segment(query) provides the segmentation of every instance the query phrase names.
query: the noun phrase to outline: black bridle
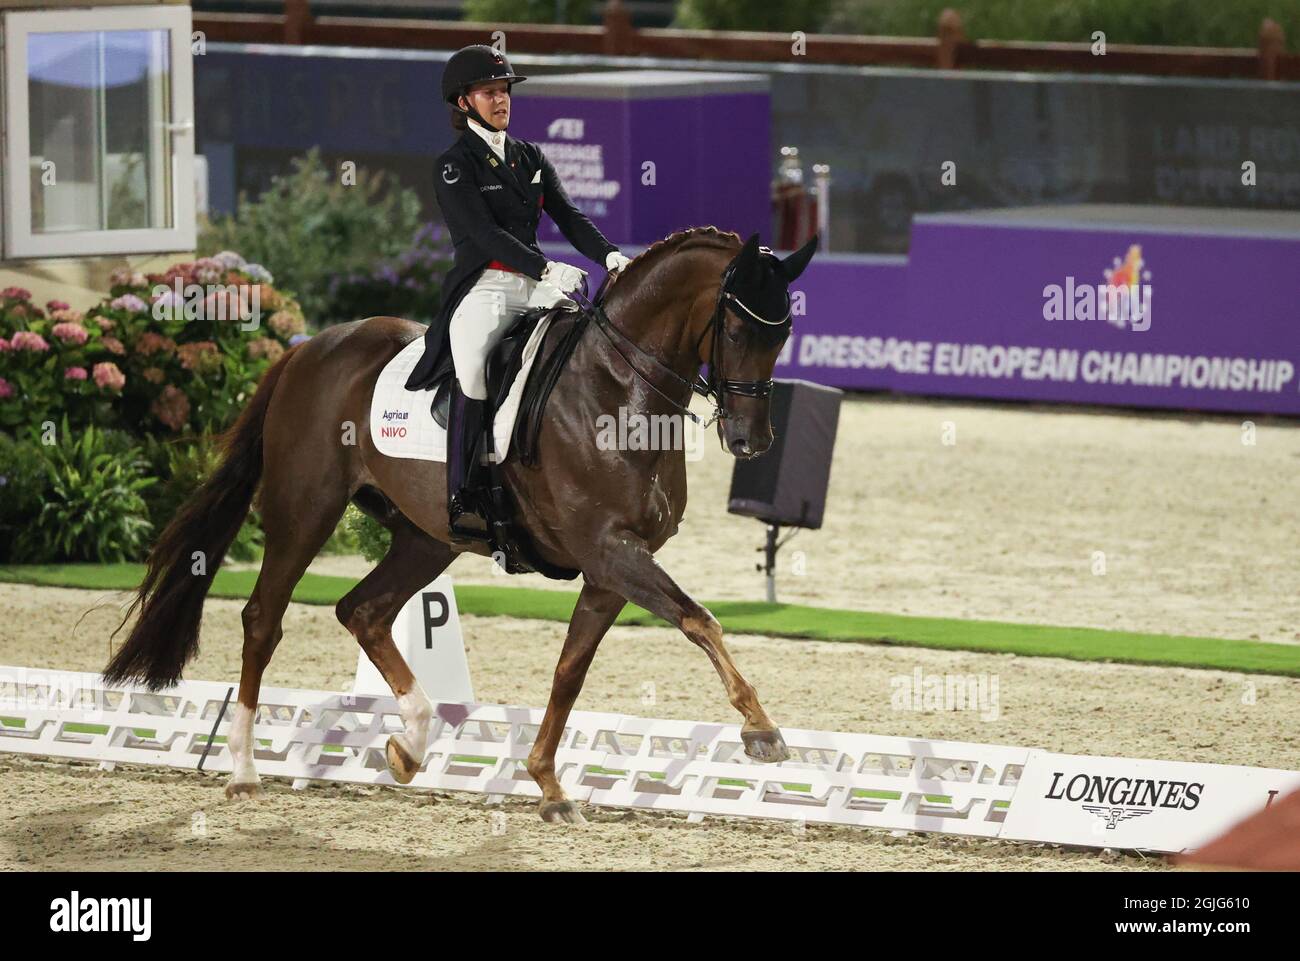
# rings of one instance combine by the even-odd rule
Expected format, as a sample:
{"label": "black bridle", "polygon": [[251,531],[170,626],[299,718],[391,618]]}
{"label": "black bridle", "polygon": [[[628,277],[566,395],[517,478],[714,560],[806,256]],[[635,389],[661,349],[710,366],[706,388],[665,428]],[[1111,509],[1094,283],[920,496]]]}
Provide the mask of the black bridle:
{"label": "black bridle", "polygon": [[[693,391],[707,398],[713,397],[723,418],[727,417],[723,406],[724,395],[728,393],[763,399],[771,394],[773,380],[729,380],[724,375],[722,346],[725,323],[725,311],[730,310],[743,321],[753,321],[775,327],[788,326],[791,318],[791,299],[787,290],[784,315],[777,321],[767,320],[743,303],[730,287],[737,266],[734,259],[724,271],[715,308],[708,324],[697,341],[694,350],[696,357],[705,336],[712,330],[713,336],[707,378],[699,374],[692,386]],[[771,255],[770,249],[759,247],[760,255]]]}
{"label": "black bridle", "polygon": [[[698,425],[702,422],[688,407],[690,392],[714,401],[714,414],[702,426],[707,428],[717,421],[728,418],[725,396],[731,394],[755,398],[766,398],[771,394],[773,379],[753,380],[733,380],[725,377],[722,351],[726,311],[730,310],[743,321],[756,322],[775,327],[791,325],[791,299],[787,290],[784,316],[776,321],[766,319],[746,305],[731,288],[737,264],[734,258],[724,271],[712,316],[694,345],[693,355],[697,356],[706,335],[713,334],[707,377],[698,373],[693,380],[684,379],[655,356],[642,348],[615,326],[605,313],[602,302],[611,276],[607,274],[594,298],[587,300],[585,276],[580,305],[589,312],[616,351],[644,382]],[[667,395],[645,376],[615,341],[613,335],[617,336],[688,391],[686,404]],[[760,254],[771,256],[770,249],[759,247]]]}

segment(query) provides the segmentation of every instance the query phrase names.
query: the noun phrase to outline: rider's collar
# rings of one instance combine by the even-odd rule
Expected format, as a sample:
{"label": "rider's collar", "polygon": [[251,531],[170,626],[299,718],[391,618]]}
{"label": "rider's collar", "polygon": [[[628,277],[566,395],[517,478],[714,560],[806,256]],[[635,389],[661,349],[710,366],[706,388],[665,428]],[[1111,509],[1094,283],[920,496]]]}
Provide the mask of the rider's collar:
{"label": "rider's collar", "polygon": [[467,126],[486,142],[499,159],[505,160],[505,145],[506,133],[499,131],[489,131],[471,118],[467,118]]}

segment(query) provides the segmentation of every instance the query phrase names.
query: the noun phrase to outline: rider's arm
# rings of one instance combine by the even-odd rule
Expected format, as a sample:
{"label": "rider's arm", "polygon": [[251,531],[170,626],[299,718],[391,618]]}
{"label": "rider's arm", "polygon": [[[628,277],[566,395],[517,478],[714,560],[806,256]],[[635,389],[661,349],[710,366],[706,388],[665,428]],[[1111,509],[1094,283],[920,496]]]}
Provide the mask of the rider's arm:
{"label": "rider's arm", "polygon": [[463,168],[459,179],[449,185],[443,176],[435,177],[436,196],[445,221],[453,236],[468,236],[488,257],[509,265],[538,281],[547,265],[546,258],[523,243],[498,225],[475,181]]}
{"label": "rider's arm", "polygon": [[539,147],[538,152],[544,188],[543,208],[556,224],[567,240],[580,252],[591,260],[604,266],[608,253],[619,249],[607,240],[600,231],[573,203],[565,191],[554,169]]}

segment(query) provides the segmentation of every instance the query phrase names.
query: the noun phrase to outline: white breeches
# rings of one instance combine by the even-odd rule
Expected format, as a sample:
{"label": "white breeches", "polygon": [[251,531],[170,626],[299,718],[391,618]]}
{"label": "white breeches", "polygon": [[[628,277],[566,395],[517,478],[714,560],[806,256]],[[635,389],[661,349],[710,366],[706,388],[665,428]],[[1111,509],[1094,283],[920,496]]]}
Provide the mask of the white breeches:
{"label": "white breeches", "polygon": [[552,284],[533,280],[525,275],[496,269],[487,269],[459,303],[450,321],[449,338],[456,375],[466,397],[485,401],[488,393],[485,370],[487,357],[506,330],[520,314],[533,307],[548,307],[565,298]]}

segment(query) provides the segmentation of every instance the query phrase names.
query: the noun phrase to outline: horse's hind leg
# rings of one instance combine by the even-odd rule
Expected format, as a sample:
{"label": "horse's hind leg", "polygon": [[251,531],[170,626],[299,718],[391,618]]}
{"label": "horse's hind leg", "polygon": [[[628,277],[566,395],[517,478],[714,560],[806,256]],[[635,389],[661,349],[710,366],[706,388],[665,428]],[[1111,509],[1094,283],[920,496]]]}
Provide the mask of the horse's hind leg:
{"label": "horse's hind leg", "polygon": [[584,575],[601,586],[616,591],[634,603],[672,623],[707,654],[724,683],[729,701],[743,716],[742,738],[747,756],[759,761],[771,763],[785,760],[790,756],[779,729],[763,708],[753,687],[736,667],[724,643],[722,627],[709,611],[681,589],[656,561],[645,542],[631,533],[621,531],[598,548],[595,558],[583,566]]}
{"label": "horse's hind leg", "polygon": [[285,490],[271,477],[264,483],[261,507],[265,538],[264,556],[257,582],[243,611],[244,641],[238,703],[233,712],[228,742],[234,769],[225,791],[232,801],[260,794],[260,780],[255,770],[253,729],[262,676],[282,636],[281,622],[295,585],[336,526],[346,506],[347,496],[331,470],[323,470],[313,484],[295,476],[292,490]]}
{"label": "horse's hind leg", "polygon": [[391,632],[393,622],[403,606],[418,590],[441,574],[456,556],[451,547],[426,535],[402,517],[392,526],[393,536],[389,551],[377,566],[337,604],[336,613],[339,620],[357,639],[362,648],[392,689],[397,700],[405,730],[389,738],[386,753],[390,772],[398,783],[409,783],[420,768],[427,748],[432,714],[432,705],[395,644]]}

